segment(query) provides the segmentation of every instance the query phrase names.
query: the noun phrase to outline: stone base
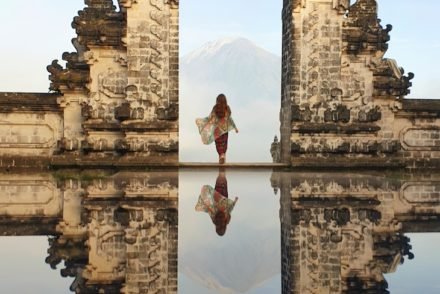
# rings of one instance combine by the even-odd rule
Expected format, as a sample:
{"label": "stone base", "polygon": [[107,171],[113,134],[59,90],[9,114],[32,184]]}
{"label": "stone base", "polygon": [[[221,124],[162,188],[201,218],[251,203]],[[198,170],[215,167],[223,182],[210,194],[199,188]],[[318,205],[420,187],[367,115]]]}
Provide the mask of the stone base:
{"label": "stone base", "polygon": [[362,158],[346,157],[332,155],[331,157],[291,157],[291,166],[294,168],[330,169],[335,168],[365,168],[378,169],[387,168],[420,169],[424,168],[433,169],[440,169],[440,158],[420,159],[397,157],[364,157]]}
{"label": "stone base", "polygon": [[113,167],[117,168],[130,167],[146,167],[150,168],[161,167],[178,167],[178,157],[177,153],[163,154],[155,154],[151,153],[148,155],[142,155],[128,154],[120,156],[109,154],[100,154],[78,155],[61,155],[53,156],[50,160],[50,165],[55,168],[76,167],[98,167],[109,168]]}

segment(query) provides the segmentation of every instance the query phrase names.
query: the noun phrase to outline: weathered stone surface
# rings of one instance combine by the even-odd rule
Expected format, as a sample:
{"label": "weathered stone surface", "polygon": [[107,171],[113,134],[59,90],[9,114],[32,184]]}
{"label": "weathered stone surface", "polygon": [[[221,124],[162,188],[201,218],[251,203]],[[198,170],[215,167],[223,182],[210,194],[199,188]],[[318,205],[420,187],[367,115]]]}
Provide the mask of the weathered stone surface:
{"label": "weathered stone surface", "polygon": [[[148,0],[120,1],[118,11],[111,0],[85,0],[86,7],[73,19],[72,25],[77,35],[72,41],[76,52],[64,52],[61,58],[67,62],[65,68],[55,60],[48,66],[51,94],[0,93],[1,112],[12,132],[3,134],[0,143],[0,156],[16,157],[31,156],[45,156],[48,163],[65,162],[69,160],[74,164],[83,165],[99,158],[108,160],[148,164],[154,165],[178,163],[178,64],[179,60],[178,51],[179,36],[178,31],[178,1],[152,1]],[[35,127],[34,135],[26,134],[32,130],[23,130],[31,125]],[[46,125],[50,125],[53,131],[48,140],[49,130],[41,130]],[[44,120],[53,120],[51,116],[57,116],[59,121],[45,124]],[[39,146],[40,141],[50,141],[50,146]],[[143,160],[137,161],[132,155],[141,156]],[[25,122],[22,127],[16,124],[19,120]],[[36,143],[28,148],[24,143]],[[9,145],[18,142],[24,146]],[[35,148],[35,152],[31,152],[30,147]],[[7,132],[6,126],[3,132]]]}
{"label": "weathered stone surface", "polygon": [[424,100],[406,99],[414,74],[405,75],[403,70],[394,60],[383,58],[388,46],[391,24],[383,27],[377,17],[377,0],[365,0],[357,1],[351,5],[349,1],[318,0],[309,0],[297,1],[284,1],[283,15],[282,98],[280,115],[281,151],[281,162],[295,166],[339,166],[361,166],[371,159],[377,164],[382,158],[384,166],[404,165],[409,168],[428,167],[439,168],[437,159],[440,155],[437,145],[437,136],[440,136],[440,106],[437,100]]}
{"label": "weathered stone surface", "polygon": [[57,103],[57,100],[60,96],[60,94],[54,93],[29,93],[7,92],[0,92],[0,113],[14,113],[23,111],[38,112],[42,113],[46,112],[51,113],[61,113],[62,110]]}
{"label": "weathered stone surface", "polygon": [[47,157],[57,151],[57,141],[62,137],[63,125],[61,111],[56,102],[59,95],[55,94],[15,93],[0,93],[0,109],[0,157]]}
{"label": "weathered stone surface", "polygon": [[273,188],[281,191],[280,205],[282,268],[282,293],[387,293],[387,283],[383,274],[394,272],[400,263],[414,258],[409,238],[404,235],[414,231],[439,231],[440,213],[439,174],[401,174],[397,178],[395,174],[388,176],[379,172],[377,176],[358,173],[335,172],[285,173],[274,172],[271,179]]}
{"label": "weathered stone surface", "polygon": [[154,290],[163,293],[177,293],[177,260],[178,216],[177,209],[178,177],[176,171],[145,173],[122,172],[105,177],[97,170],[84,172],[72,171],[59,172],[54,176],[48,173],[34,174],[0,174],[0,187],[3,193],[0,198],[0,227],[2,235],[50,235],[48,254],[46,261],[54,270],[62,263],[61,276],[75,278],[70,290],[79,293],[145,293]]}

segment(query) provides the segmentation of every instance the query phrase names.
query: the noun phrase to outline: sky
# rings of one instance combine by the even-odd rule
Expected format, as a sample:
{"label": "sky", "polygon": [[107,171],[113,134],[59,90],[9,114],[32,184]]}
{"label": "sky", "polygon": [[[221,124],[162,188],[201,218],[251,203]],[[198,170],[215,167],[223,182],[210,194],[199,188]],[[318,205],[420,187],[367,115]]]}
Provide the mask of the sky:
{"label": "sky", "polygon": [[[22,0],[20,1],[5,1],[0,12],[1,25],[0,30],[0,65],[0,91],[47,92],[49,84],[46,67],[54,59],[61,59],[62,52],[74,50],[70,40],[76,35],[71,26],[72,18],[77,15],[77,11],[84,7],[84,0],[39,0],[37,6],[34,0]],[[281,55],[281,18],[282,0],[180,0],[180,51],[182,56],[210,41],[229,36],[241,36],[249,39],[261,47],[278,55]],[[379,4],[379,15],[383,25],[392,24],[391,39],[386,57],[393,58],[408,72],[414,72],[412,92],[408,97],[419,98],[440,98],[440,84],[436,81],[440,73],[440,62],[437,57],[437,52],[440,48],[440,36],[438,12],[440,8],[440,1],[436,0],[381,0]]]}

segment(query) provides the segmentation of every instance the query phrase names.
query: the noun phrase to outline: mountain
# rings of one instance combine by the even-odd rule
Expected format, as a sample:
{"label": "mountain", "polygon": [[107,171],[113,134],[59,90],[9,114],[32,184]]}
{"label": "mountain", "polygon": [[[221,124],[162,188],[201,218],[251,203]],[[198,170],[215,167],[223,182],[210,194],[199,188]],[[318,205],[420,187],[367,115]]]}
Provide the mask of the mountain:
{"label": "mountain", "polygon": [[271,99],[278,98],[279,94],[273,92],[279,87],[281,70],[279,57],[257,46],[247,39],[241,38],[230,38],[211,42],[183,57],[181,65],[182,79],[188,79],[193,82],[202,82],[206,85],[211,84],[222,84],[231,90],[230,95],[246,98],[246,100],[257,99]]}
{"label": "mountain", "polygon": [[220,93],[224,93],[232,110],[232,115],[240,131],[237,135],[231,135],[227,157],[227,161],[243,162],[250,161],[271,161],[269,150],[273,138],[279,131],[280,90],[281,78],[281,58],[259,47],[247,39],[241,38],[227,38],[208,43],[181,58],[180,69],[180,161],[218,161],[214,146],[204,146],[201,142],[194,122],[195,118],[207,116],[214,105],[216,96]]}

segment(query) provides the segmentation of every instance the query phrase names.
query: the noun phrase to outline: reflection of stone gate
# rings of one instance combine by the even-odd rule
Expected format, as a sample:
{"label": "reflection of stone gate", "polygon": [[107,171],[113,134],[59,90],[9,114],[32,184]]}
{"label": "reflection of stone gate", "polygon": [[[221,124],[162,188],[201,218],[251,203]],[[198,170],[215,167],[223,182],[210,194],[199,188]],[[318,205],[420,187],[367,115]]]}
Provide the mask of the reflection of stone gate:
{"label": "reflection of stone gate", "polygon": [[440,150],[440,100],[425,100],[403,99],[411,85],[412,73],[405,76],[403,70],[392,60],[383,58],[388,46],[390,24],[383,28],[377,16],[377,0],[359,0],[350,6],[350,0],[285,0],[283,11],[283,62],[281,122],[281,161],[290,165],[307,166],[403,166],[408,167],[439,166]]}
{"label": "reflection of stone gate", "polygon": [[60,264],[62,277],[74,277],[70,290],[76,293],[177,293],[178,183],[178,176],[176,171],[144,173],[118,173],[106,178],[89,179],[90,174],[59,174],[57,180],[50,174],[0,174],[0,206],[0,231],[3,236],[12,235],[19,236],[50,235],[48,254],[46,261],[54,270]]}
{"label": "reflection of stone gate", "polygon": [[116,10],[112,0],[84,0],[87,6],[73,20],[72,25],[78,35],[72,42],[77,52],[62,54],[66,64],[65,69],[55,59],[47,68],[50,73],[52,94],[0,93],[0,153],[2,166],[13,165],[49,164],[58,165],[85,164],[90,163],[97,164],[109,162],[120,164],[172,164],[178,162],[178,0],[155,0],[119,1],[120,11]]}
{"label": "reflection of stone gate", "polygon": [[281,190],[280,205],[282,268],[282,293],[387,293],[387,283],[383,274],[394,272],[399,264],[407,258],[413,259],[408,237],[404,233],[417,232],[439,232],[440,208],[440,178],[438,174],[420,175],[407,175],[408,179],[398,178],[394,175],[389,178],[385,174],[372,175],[349,173],[273,173],[271,181],[274,188]]}

